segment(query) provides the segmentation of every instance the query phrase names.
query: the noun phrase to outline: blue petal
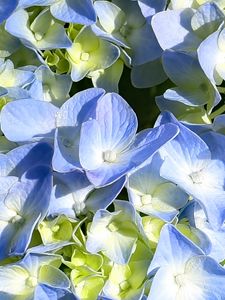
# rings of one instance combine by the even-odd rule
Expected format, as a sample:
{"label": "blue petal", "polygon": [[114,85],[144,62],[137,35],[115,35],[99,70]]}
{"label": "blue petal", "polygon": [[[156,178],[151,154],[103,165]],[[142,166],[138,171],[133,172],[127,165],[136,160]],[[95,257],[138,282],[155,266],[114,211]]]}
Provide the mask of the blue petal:
{"label": "blue petal", "polygon": [[54,288],[44,284],[40,284],[36,287],[35,291],[33,300],[34,299],[35,300],[58,300],[78,300],[78,298],[72,293],[68,290],[66,289]]}
{"label": "blue petal", "polygon": [[201,40],[197,38],[191,26],[191,19],[194,13],[194,10],[189,8],[182,10],[168,10],[161,12],[157,13],[152,19],[152,26],[157,39],[160,45],[163,50],[172,48],[182,50],[189,50],[196,49],[199,44]]}
{"label": "blue petal", "polygon": [[94,10],[93,5],[91,0],[76,0],[75,2],[72,0],[61,0],[56,3],[51,5],[50,10],[53,16],[56,18],[65,22],[77,23],[87,25],[89,25],[96,22],[96,15]]}
{"label": "blue petal", "polygon": [[65,103],[58,112],[56,121],[58,129],[57,129],[55,137],[55,146],[53,160],[53,166],[54,170],[61,172],[69,172],[74,170],[80,166],[78,154],[78,150],[80,131],[80,127],[82,123],[90,118],[94,114],[95,116],[95,107],[97,102],[105,93],[103,89],[91,88],[76,94]]}
{"label": "blue petal", "polygon": [[142,12],[143,15],[149,23],[151,21],[151,17],[157,13],[164,10],[166,7],[167,1],[165,0],[138,0],[138,3]]}
{"label": "blue petal", "polygon": [[[180,134],[173,140],[167,144],[165,146],[161,153],[165,158],[164,162],[161,168],[161,176],[177,184],[196,199],[204,209],[211,225],[215,228],[217,228],[221,226],[225,218],[225,206],[223,200],[225,196],[224,187],[224,169],[225,167],[223,162],[217,159],[211,159],[211,153],[206,143],[201,138],[177,121],[173,121],[180,127]],[[175,118],[170,113],[165,113],[161,119],[161,123]],[[203,176],[202,179],[195,181],[191,175]]]}
{"label": "blue petal", "polygon": [[130,53],[132,58],[132,63],[134,66],[141,65],[150,61],[152,61],[161,57],[163,51],[159,45],[159,44],[151,27],[146,23],[145,25],[140,28],[134,29],[133,29],[131,33],[127,38],[128,41],[131,47],[131,50],[127,52]]}
{"label": "blue petal", "polygon": [[124,186],[126,181],[126,177],[125,176],[111,184],[107,186],[102,188],[96,189],[89,195],[86,201],[86,205],[89,211],[95,212],[99,209],[106,209],[112,202],[117,196],[121,191]]}
{"label": "blue petal", "polygon": [[185,104],[194,105],[202,105],[208,102],[213,105],[218,104],[221,98],[216,88],[208,79],[202,70],[197,59],[191,55],[187,53],[175,51],[165,51],[163,55],[163,66],[165,71],[168,76],[178,87],[177,89],[170,90],[164,94],[165,98],[177,100],[181,94],[181,98]]}
{"label": "blue petal", "polygon": [[144,64],[143,65],[133,66],[131,70],[131,80],[134,87],[140,88],[144,88],[153,87],[164,82],[167,78],[167,76],[163,68],[161,61],[161,59],[156,59],[158,60],[151,61]]}
{"label": "blue petal", "polygon": [[[91,120],[82,124],[81,131],[80,143],[79,148],[79,155],[80,163],[83,168],[87,170],[94,170],[98,168],[102,165],[103,161],[103,141],[101,135],[101,131],[100,124],[95,120]],[[110,131],[108,135],[110,138]]]}
{"label": "blue petal", "polygon": [[224,161],[224,154],[225,140],[225,136],[222,134],[213,131],[209,131],[202,134],[201,133],[201,137],[205,142],[208,146],[211,152],[211,155],[212,159],[218,159],[222,161]]}
{"label": "blue petal", "polygon": [[[6,156],[8,160],[7,163],[7,173],[11,175],[14,175],[20,177],[22,176],[22,174],[32,167],[39,165],[46,165],[50,166],[51,164],[52,159],[53,151],[52,147],[48,144],[44,143],[35,143],[31,144],[27,144],[16,148],[9,152],[8,152]],[[0,162],[2,161],[0,158]],[[1,167],[1,162],[0,165]]]}
{"label": "blue petal", "polygon": [[10,242],[10,246],[9,251],[10,255],[23,255],[26,249],[30,242],[34,228],[39,221],[44,218],[47,212],[49,206],[50,196],[52,185],[52,180],[51,173],[48,167],[41,166],[43,167],[34,167],[24,174],[21,180],[22,182],[17,184],[11,189],[9,194],[5,200],[9,204],[13,199],[13,197],[19,197],[21,202],[23,202],[21,209],[21,213],[24,220],[24,223],[18,228],[14,228],[14,236]]}
{"label": "blue petal", "polygon": [[[28,215],[28,216],[34,214],[35,215],[40,213],[43,220],[47,212],[49,205],[50,197],[52,186],[52,174],[51,169],[47,166],[37,166],[30,169],[22,176],[21,181],[24,182],[23,193],[23,197],[26,197],[26,205],[24,208],[24,213]],[[12,191],[13,193],[13,188]]]}
{"label": "blue petal", "polygon": [[216,83],[215,73],[215,69],[218,59],[221,54],[221,51],[219,50],[218,43],[218,39],[223,27],[223,23],[219,29],[207,37],[200,45],[197,51],[198,55],[199,62],[201,66],[201,67],[211,82]]}
{"label": "blue petal", "polygon": [[10,16],[17,6],[18,2],[18,0],[9,1],[1,0],[0,1],[0,23],[1,23],[5,20]]}
{"label": "blue petal", "polygon": [[42,101],[38,101],[30,99],[24,99],[9,103],[3,107],[1,114],[1,128],[3,132],[8,139],[12,141],[36,141],[44,138],[48,139],[52,139],[54,135],[55,125],[55,120],[58,108],[50,103]]}
{"label": "blue petal", "polygon": [[84,209],[85,207],[85,201],[89,193],[93,190],[93,186],[88,180],[86,176],[83,172],[78,170],[68,173],[54,173],[54,187],[52,191],[51,199],[49,208],[48,215],[54,216],[57,215],[64,214],[69,217],[74,218],[80,213],[82,213],[82,208],[80,211],[76,210],[79,206]]}
{"label": "blue petal", "polygon": [[56,1],[54,0],[20,0],[18,6],[18,8],[25,8],[33,6],[47,6],[52,4]]}

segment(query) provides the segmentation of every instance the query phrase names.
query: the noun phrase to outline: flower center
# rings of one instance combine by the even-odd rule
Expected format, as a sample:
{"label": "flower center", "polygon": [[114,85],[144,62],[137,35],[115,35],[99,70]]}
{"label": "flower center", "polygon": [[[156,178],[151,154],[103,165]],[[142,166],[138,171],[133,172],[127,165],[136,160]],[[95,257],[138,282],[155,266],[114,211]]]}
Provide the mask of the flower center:
{"label": "flower center", "polygon": [[42,40],[44,36],[43,34],[39,32],[35,32],[34,35],[35,39],[38,41]]}
{"label": "flower center", "polygon": [[88,61],[90,56],[89,53],[85,52],[82,52],[80,55],[80,60],[83,61]]}
{"label": "flower center", "polygon": [[186,276],[183,272],[183,274],[179,274],[175,276],[175,280],[176,284],[180,287],[184,286],[186,282]]}
{"label": "flower center", "polygon": [[204,180],[204,179],[203,175],[201,171],[196,171],[198,172],[194,172],[189,175],[190,179],[192,180],[193,184],[202,184]]}
{"label": "flower center", "polygon": [[111,232],[115,232],[119,230],[119,229],[118,225],[114,222],[111,222],[107,227]]}
{"label": "flower center", "polygon": [[26,285],[31,288],[33,288],[38,284],[38,280],[37,277],[33,276],[31,276],[27,278],[26,281]]}
{"label": "flower center", "polygon": [[22,224],[24,221],[23,217],[18,214],[17,214],[10,219],[10,223],[15,224],[15,223],[20,224]]}
{"label": "flower center", "polygon": [[125,291],[129,289],[130,287],[130,283],[126,280],[124,281],[119,284],[120,290]]}
{"label": "flower center", "polygon": [[152,196],[150,194],[146,194],[141,197],[141,201],[142,205],[146,205],[151,204],[152,200]]}
{"label": "flower center", "polygon": [[59,225],[56,225],[52,227],[52,232],[57,233],[59,231],[60,227]]}
{"label": "flower center", "polygon": [[116,152],[109,150],[105,150],[107,151],[103,152],[103,160],[106,162],[112,163],[116,161],[117,157],[117,156]]}

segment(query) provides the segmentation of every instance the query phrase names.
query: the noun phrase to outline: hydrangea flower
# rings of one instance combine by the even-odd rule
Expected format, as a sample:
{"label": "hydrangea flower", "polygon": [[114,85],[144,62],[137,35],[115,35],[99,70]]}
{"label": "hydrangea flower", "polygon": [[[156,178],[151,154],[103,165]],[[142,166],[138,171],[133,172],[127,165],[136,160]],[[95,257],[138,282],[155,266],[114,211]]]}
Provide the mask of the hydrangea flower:
{"label": "hydrangea flower", "polygon": [[157,153],[144,165],[144,166],[138,169],[129,176],[128,177],[127,189],[130,201],[134,205],[135,209],[139,211],[148,215],[155,216],[161,218],[166,221],[172,221],[178,212],[180,208],[184,207],[188,200],[188,195],[181,189],[176,185],[168,181],[160,176],[160,169],[163,163],[163,161]]}
{"label": "hydrangea flower", "polygon": [[209,256],[205,256],[201,249],[194,245],[190,240],[185,237],[174,228],[173,225],[165,225],[162,230],[159,242],[155,254],[148,270],[150,274],[155,274],[148,298],[148,300],[155,299],[171,300],[175,298],[180,300],[185,299],[191,299],[195,298],[197,300],[212,299],[216,296],[218,298],[222,298],[224,294],[223,285],[224,287],[225,273],[225,269]]}
{"label": "hydrangea flower", "polygon": [[224,189],[224,162],[218,157],[213,159],[209,148],[203,140],[193,132],[183,125],[178,122],[170,113],[165,113],[161,118],[160,124],[172,120],[180,127],[180,133],[176,138],[165,145],[161,153],[164,161],[160,170],[160,175],[165,178],[177,184],[201,204],[211,225],[215,228],[219,228],[224,221],[225,216],[224,215],[225,210],[224,201],[225,190]]}
{"label": "hydrangea flower", "polygon": [[120,55],[120,51],[118,47],[114,45],[109,42],[99,38],[94,34],[90,27],[84,27],[79,33],[76,37],[71,47],[67,49],[67,58],[70,63],[71,67],[71,76],[72,80],[76,82],[81,80],[91,72],[96,71],[102,69],[106,69],[111,66],[118,59]]}
{"label": "hydrangea flower", "polygon": [[136,218],[135,211],[131,204],[125,201],[121,201],[117,200],[114,204],[115,204],[115,210],[112,214],[106,210],[101,210],[97,211],[94,217],[88,233],[86,245],[87,250],[92,253],[97,253],[101,251],[111,260],[115,263],[122,265],[128,263],[133,252],[136,247],[136,243],[139,235],[140,235]]}
{"label": "hydrangea flower", "polygon": [[94,30],[96,34],[117,44],[117,45],[125,47],[125,51],[131,56],[132,65],[140,65],[150,61],[152,61],[160,57],[162,51],[158,44],[151,27],[146,21],[142,14],[137,2],[115,0],[111,3],[107,1],[95,1],[94,5],[100,26],[93,26]]}
{"label": "hydrangea flower", "polygon": [[31,22],[31,20],[27,11],[22,9],[20,9],[15,12],[7,19],[5,27],[8,32],[14,36],[18,37],[25,46],[35,50],[42,49],[67,48],[71,46],[71,42],[67,36],[65,32],[64,27],[53,19],[48,9],[42,10]]}
{"label": "hydrangea flower", "polygon": [[218,30],[214,32],[205,39],[200,45],[198,49],[198,56],[199,62],[201,66],[205,73],[212,82],[218,84],[219,86],[224,78],[224,34],[225,30],[222,25],[221,25]]}
{"label": "hydrangea flower", "polygon": [[46,300],[50,298],[54,299],[71,300],[77,300],[76,296],[69,291],[70,284],[69,280],[63,272],[58,269],[61,264],[61,257],[57,255],[52,255],[29,253],[22,260],[16,263],[0,267],[0,276],[1,280],[0,289],[0,295],[2,299],[13,299],[18,298],[26,300],[31,299],[40,299]]}
{"label": "hydrangea flower", "polygon": [[53,72],[46,66],[42,65],[34,71],[35,78],[34,82],[28,87],[30,97],[36,100],[40,100],[50,102],[57,106],[61,106],[69,97],[69,92],[71,88],[72,84],[71,80],[69,75],[58,75]]}
{"label": "hydrangea flower", "polygon": [[164,69],[168,76],[177,86],[177,87],[169,89],[164,93],[164,97],[167,99],[180,102],[186,105],[197,106],[202,106],[207,103],[209,110],[218,103],[222,99],[215,85],[211,83],[205,75],[200,66],[198,60],[191,55],[181,52],[168,50],[163,53],[163,63]]}
{"label": "hydrangea flower", "polygon": [[8,59],[7,60],[1,59],[0,60],[0,86],[7,89],[13,88],[24,87],[33,82],[34,78],[34,74],[30,71],[15,69],[12,61]]}
{"label": "hydrangea flower", "polygon": [[67,173],[53,173],[54,179],[54,184],[52,192],[49,210],[48,215],[57,215],[64,214],[69,217],[74,218],[84,215],[89,211],[94,212],[98,210],[107,208],[120,192],[124,185],[126,180],[125,176],[113,183],[105,187],[97,189],[89,181],[86,176],[84,172],[77,170],[76,171]]}
{"label": "hydrangea flower", "polygon": [[39,166],[31,169],[23,175],[20,182],[14,184],[10,190],[1,195],[0,204],[1,208],[0,221],[0,242],[1,250],[0,259],[4,259],[8,256],[23,255],[25,252],[30,242],[33,231],[38,222],[46,216],[48,207],[49,205],[51,189],[51,174],[48,168],[43,166]]}
{"label": "hydrangea flower", "polygon": [[[0,299],[37,300],[184,300],[208,300],[224,298],[224,289],[225,167],[224,150],[225,146],[224,89],[224,18],[225,0],[64,0],[16,0],[9,3],[0,0],[0,257]],[[162,113],[157,119],[158,107]]]}
{"label": "hydrangea flower", "polygon": [[96,111],[96,117],[83,123],[81,129],[79,152],[79,157],[81,165],[86,171],[88,179],[96,186],[102,186],[113,182],[142,163],[153,154],[166,142],[172,138],[177,134],[177,128],[173,127],[159,127],[139,135],[135,135],[137,128],[137,120],[135,115],[128,105],[119,95],[112,93],[100,98],[97,104]]}
{"label": "hydrangea flower", "polygon": [[206,215],[203,210],[198,203],[194,201],[193,203],[189,203],[191,204],[186,208],[181,216],[181,218],[188,218],[189,221],[192,226],[201,232],[205,233],[206,237],[205,236],[205,240],[208,238],[210,242],[210,246],[209,250],[207,254],[209,255],[217,261],[220,262],[224,261],[225,257],[224,244],[224,240],[225,232],[224,227],[223,225],[220,229],[216,230],[211,226],[207,219]]}
{"label": "hydrangea flower", "polygon": [[109,275],[109,277],[103,289],[103,295],[113,299],[119,299],[117,300],[127,299],[125,300],[134,299],[143,299],[142,297],[144,293],[145,288],[146,274],[149,263],[151,259],[152,254],[148,247],[147,248],[145,244],[138,241],[137,246],[128,264],[124,265],[114,264]]}

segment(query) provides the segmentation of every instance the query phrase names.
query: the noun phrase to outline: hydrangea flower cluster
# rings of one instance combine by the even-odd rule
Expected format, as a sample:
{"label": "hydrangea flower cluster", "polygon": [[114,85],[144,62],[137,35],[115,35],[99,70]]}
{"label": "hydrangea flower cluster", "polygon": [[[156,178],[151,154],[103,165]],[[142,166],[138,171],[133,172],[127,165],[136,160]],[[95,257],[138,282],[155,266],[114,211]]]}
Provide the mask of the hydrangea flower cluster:
{"label": "hydrangea flower cluster", "polygon": [[[0,233],[0,300],[225,300],[225,101],[225,0],[22,0],[8,1],[0,0]],[[149,106],[151,112],[146,123],[141,119]],[[147,102],[138,99],[145,95]]]}

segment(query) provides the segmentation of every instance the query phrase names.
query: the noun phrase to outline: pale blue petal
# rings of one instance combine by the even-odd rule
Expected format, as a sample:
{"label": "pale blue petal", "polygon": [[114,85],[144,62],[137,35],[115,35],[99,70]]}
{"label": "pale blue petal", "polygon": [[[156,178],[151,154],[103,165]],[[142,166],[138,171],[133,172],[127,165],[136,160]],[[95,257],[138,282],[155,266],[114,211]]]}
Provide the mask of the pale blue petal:
{"label": "pale blue petal", "polygon": [[76,23],[87,25],[89,25],[96,22],[96,15],[94,10],[92,1],[90,0],[76,0],[75,2],[72,0],[62,0],[55,3],[53,3],[50,8],[52,15],[56,18],[65,22]]}
{"label": "pale blue petal", "polygon": [[221,52],[219,49],[218,44],[218,39],[222,29],[221,29],[223,25],[221,25],[219,29],[207,37],[200,45],[197,51],[198,55],[199,62],[201,66],[201,67],[211,82],[216,83],[215,73],[215,68],[217,64],[219,56],[220,56]]}
{"label": "pale blue petal", "polygon": [[16,51],[17,51],[20,46],[20,41],[16,38],[9,34],[4,28],[3,23],[0,27],[0,45],[1,43],[0,57],[7,57],[14,53]]}
{"label": "pale blue petal", "polygon": [[98,17],[100,24],[105,31],[110,34],[111,33],[118,32],[124,24],[126,20],[125,12],[121,10],[118,6],[113,3],[106,1],[95,1],[94,6],[94,8]]}
{"label": "pale blue petal", "polygon": [[35,72],[36,80],[33,82],[29,88],[29,92],[30,96],[31,97],[36,100],[43,100],[48,102],[52,102],[53,104],[57,106],[61,106],[69,97],[69,92],[71,88],[72,83],[71,79],[69,75],[60,75],[56,74],[49,69],[49,68],[44,65],[41,65]]}
{"label": "pale blue petal", "polygon": [[[53,153],[53,149],[52,148],[49,144],[45,143],[35,143],[31,144],[27,144],[16,148],[7,153],[6,158],[7,156],[7,166],[6,168],[7,174],[14,175],[20,177],[22,176],[22,174],[32,167],[39,165],[46,165],[50,166],[51,164],[52,157]],[[1,162],[0,165],[1,167]]]}
{"label": "pale blue petal", "polygon": [[103,145],[104,147],[103,141],[104,141],[102,136],[101,135],[101,128],[99,123],[94,119],[83,123],[81,128],[81,132],[79,148],[79,155],[80,163],[83,168],[87,170],[94,170],[100,167],[103,163],[104,162],[103,157]]}
{"label": "pale blue petal", "polygon": [[98,102],[96,110],[96,118],[99,124],[101,132],[102,142],[102,147],[104,151],[109,150],[115,150],[119,151],[125,148],[130,144],[134,137],[137,130],[137,118],[134,111],[122,97],[115,93],[106,94],[102,99],[101,98]]}
{"label": "pale blue petal", "polygon": [[197,89],[197,86],[196,89],[184,89],[177,87],[178,88],[173,88],[166,90],[166,91],[163,95],[163,97],[167,100],[173,101],[173,105],[175,106],[175,103],[178,102],[182,103],[185,105],[190,107],[190,106],[194,107],[201,106],[205,105],[208,101],[208,98],[207,100],[206,95],[205,90]]}
{"label": "pale blue petal", "polygon": [[[178,86],[178,89],[165,93],[165,98],[173,99],[175,100],[179,99],[179,95],[181,94],[181,100],[187,98],[186,104],[190,103],[192,106],[193,104],[200,105],[204,104],[208,102],[217,104],[220,99],[221,99],[218,92],[214,86],[210,82],[202,70],[197,59],[189,54],[181,52],[169,51],[165,51],[163,55],[163,63],[164,69],[169,78]],[[170,93],[174,92],[173,97]]]}
{"label": "pale blue petal", "polygon": [[17,37],[21,39],[22,43],[26,46],[30,48],[33,48],[33,44],[37,43],[31,31],[28,27],[28,21],[29,17],[28,12],[22,9],[20,9],[13,13],[7,20],[5,25],[5,29],[12,35]]}
{"label": "pale blue petal", "polygon": [[201,41],[194,33],[191,27],[191,19],[195,11],[189,8],[188,8],[183,10],[169,10],[162,12],[158,13],[152,17],[152,26],[157,39],[160,45],[163,50],[172,48],[182,50],[192,50],[197,48]]}
{"label": "pale blue petal", "polygon": [[56,1],[54,0],[20,0],[18,6],[18,8],[25,8],[33,6],[47,6],[52,4]]}
{"label": "pale blue petal", "polygon": [[67,48],[69,48],[72,44],[72,43],[66,34],[63,26],[57,23],[56,23],[52,25],[51,25],[47,31],[43,39],[42,40],[35,43],[36,48],[44,50],[62,48],[62,49]]}
{"label": "pale blue petal", "polygon": [[71,242],[65,241],[61,241],[59,242],[53,243],[46,245],[40,244],[42,245],[35,246],[27,249],[27,253],[34,253],[41,254],[48,253],[52,253],[56,251],[60,250],[64,247],[69,245],[73,245],[75,243]]}
{"label": "pale blue petal", "polygon": [[[11,102],[4,106],[1,113],[1,128],[3,132],[8,139],[12,141],[36,141],[44,138],[49,139],[53,139],[55,127],[55,120],[58,108],[50,103],[42,101],[38,101],[30,99],[23,99],[17,101]],[[23,121],[26,120],[26,122]]]}
{"label": "pale blue petal", "polygon": [[91,88],[76,94],[71,98],[63,104],[57,115],[57,119],[56,121],[58,129],[56,130],[55,141],[55,146],[53,160],[53,166],[54,170],[61,172],[65,172],[72,171],[78,167],[80,167],[78,150],[80,134],[80,127],[83,122],[88,120],[92,115],[95,116],[95,109],[97,102],[105,93],[103,89]]}

